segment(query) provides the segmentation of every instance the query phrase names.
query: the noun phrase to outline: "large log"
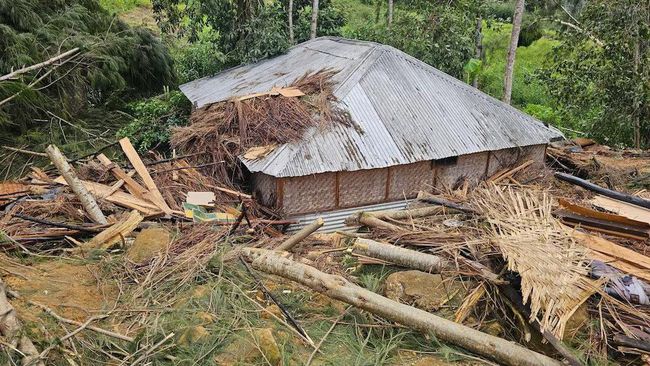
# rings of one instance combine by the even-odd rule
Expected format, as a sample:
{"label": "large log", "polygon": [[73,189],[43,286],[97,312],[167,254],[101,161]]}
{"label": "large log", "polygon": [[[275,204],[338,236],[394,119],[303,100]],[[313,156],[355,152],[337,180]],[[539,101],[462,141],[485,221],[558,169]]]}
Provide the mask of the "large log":
{"label": "large log", "polygon": [[420,270],[424,272],[433,273],[438,273],[449,264],[441,257],[383,243],[368,239],[357,238],[353,246],[353,251],[363,255],[391,262],[397,265]]}
{"label": "large log", "polygon": [[299,283],[328,296],[355,306],[377,315],[427,334],[431,334],[443,341],[448,342],[482,356],[507,365],[561,365],[561,363],[551,358],[527,349],[520,345],[476,330],[437,316],[428,312],[394,301],[351,283],[342,277],[321,272],[313,267],[284,258],[276,252],[261,249],[245,248],[241,251],[252,262],[252,266],[258,270],[280,276]]}
{"label": "large log", "polygon": [[650,200],[645,199],[620,192],[601,187],[588,181],[582,179],[574,176],[573,175],[560,172],[556,172],[555,177],[559,179],[597,193],[605,196],[645,208],[650,208]]}
{"label": "large log", "polygon": [[108,223],[106,218],[100,209],[95,199],[86,188],[82,182],[77,176],[74,170],[67,161],[65,157],[55,145],[50,145],[46,148],[46,152],[51,160],[70,187],[80,200],[82,205],[89,215],[92,220],[102,225]]}

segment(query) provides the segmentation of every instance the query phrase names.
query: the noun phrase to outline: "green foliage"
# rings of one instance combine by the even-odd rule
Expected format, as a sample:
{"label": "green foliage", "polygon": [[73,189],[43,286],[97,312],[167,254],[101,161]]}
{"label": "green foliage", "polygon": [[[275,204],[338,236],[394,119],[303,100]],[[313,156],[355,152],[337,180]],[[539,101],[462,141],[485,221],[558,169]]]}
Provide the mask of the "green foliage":
{"label": "green foliage", "polygon": [[4,75],[12,70],[44,61],[60,53],[77,47],[81,50],[75,57],[60,64],[24,74],[14,80],[0,83],[0,101],[13,96],[11,101],[0,106],[0,143],[13,145],[24,144],[38,150],[48,143],[60,144],[67,152],[77,153],[100,141],[103,145],[126,117],[116,112],[129,99],[153,94],[161,90],[163,86],[174,84],[173,62],[166,47],[148,29],[132,28],[102,9],[96,0],[0,0],[0,50],[0,74]]}
{"label": "green foliage", "polygon": [[582,131],[595,138],[613,144],[650,145],[650,43],[650,23],[646,22],[650,15],[650,8],[640,2],[631,0],[619,1],[594,0],[587,3],[577,19],[584,32],[568,27],[560,32],[561,43],[555,48],[553,64],[543,73],[551,94],[557,103],[561,119],[571,128]]}
{"label": "green foliage", "polygon": [[174,91],[167,94],[132,103],[129,107],[134,119],[129,123],[118,131],[118,137],[129,137],[132,142],[137,149],[142,152],[155,148],[169,148],[169,140],[172,127],[186,125],[191,106],[188,100],[184,97],[180,91]]}
{"label": "green foliage", "polygon": [[410,8],[401,8],[395,13],[393,23],[390,29],[383,23],[375,23],[369,24],[349,34],[354,38],[375,41],[393,46],[441,70],[458,78],[463,78],[463,67],[474,53],[475,14],[472,1],[459,1],[452,4],[445,3],[418,3]]}
{"label": "green foliage", "polygon": [[200,37],[198,41],[191,43],[181,41],[176,44],[172,51],[175,61],[176,72],[179,83],[184,83],[198,79],[202,77],[213,75],[217,73],[223,69],[226,61],[226,56],[218,49],[211,32],[206,32],[206,34]]}
{"label": "green foliage", "polygon": [[[341,33],[341,29],[345,24],[345,19],[341,10],[333,6],[329,6],[328,2],[325,2],[328,6],[322,7],[322,2],[319,6],[319,16],[317,26],[317,32],[318,36],[339,36]],[[297,18],[294,24],[296,41],[300,42],[308,40],[310,35],[311,17],[312,9],[310,5],[299,8],[296,14]]]}
{"label": "green foliage", "polygon": [[510,22],[512,18],[514,11],[514,1],[501,2],[503,1],[491,1],[487,3],[486,10],[486,18],[494,19],[498,21],[505,22]]}
{"label": "green foliage", "polygon": [[[551,57],[553,48],[559,42],[547,37],[543,37],[526,47],[518,47],[515,65],[512,100],[512,104],[522,109],[528,105],[552,106],[553,102],[549,95],[544,82],[537,77],[538,70],[542,68],[545,61]],[[506,56],[512,25],[494,22],[489,25],[485,24],[483,44],[485,55],[483,69],[479,78],[479,88],[494,97],[500,99],[503,91],[503,78],[505,67]]]}
{"label": "green foliage", "polygon": [[[290,45],[289,41],[286,2],[277,0],[261,2],[249,0],[214,0],[207,2],[199,2],[187,0],[153,0],[153,7],[161,28],[165,33],[186,36],[189,41],[193,43],[199,40],[202,33],[212,32],[211,38],[225,58],[224,64],[228,66],[258,61],[284,52]],[[319,13],[319,35],[338,35],[344,20],[342,13],[330,7],[330,1],[321,1]],[[309,19],[311,15],[310,1],[295,1],[293,13],[296,41],[305,41],[309,34]]]}
{"label": "green foliage", "polygon": [[482,62],[480,59],[472,58],[464,65],[463,70],[465,74],[465,82],[469,84],[473,79],[479,75],[482,69]]}

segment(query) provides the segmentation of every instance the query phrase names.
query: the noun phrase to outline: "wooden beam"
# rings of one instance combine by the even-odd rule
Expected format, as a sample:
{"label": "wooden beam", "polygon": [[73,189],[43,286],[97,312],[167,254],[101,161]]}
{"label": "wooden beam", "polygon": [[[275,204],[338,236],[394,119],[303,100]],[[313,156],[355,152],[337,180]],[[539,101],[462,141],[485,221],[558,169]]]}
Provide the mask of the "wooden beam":
{"label": "wooden beam", "polygon": [[171,215],[173,213],[172,209],[168,206],[159,190],[137,152],[128,138],[124,138],[118,141],[122,149],[136,171],[139,174],[149,191],[148,198],[167,215]]}
{"label": "wooden beam", "polygon": [[117,165],[114,163],[107,157],[103,154],[98,154],[97,158],[106,168],[110,170],[117,179],[123,180],[126,185],[126,187],[129,192],[137,197],[142,198],[148,193],[147,189],[143,187]]}

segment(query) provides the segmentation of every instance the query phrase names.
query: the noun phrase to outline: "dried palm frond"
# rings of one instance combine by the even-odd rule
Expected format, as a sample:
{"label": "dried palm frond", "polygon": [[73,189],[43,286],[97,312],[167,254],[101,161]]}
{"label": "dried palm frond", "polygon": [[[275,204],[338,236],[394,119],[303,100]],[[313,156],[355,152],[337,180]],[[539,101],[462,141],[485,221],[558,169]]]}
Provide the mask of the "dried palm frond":
{"label": "dried palm frond", "polygon": [[520,274],[522,296],[525,302],[530,304],[531,312],[531,320],[536,319],[543,328],[549,330],[561,340],[566,323],[578,307],[590,296],[597,291],[597,283],[588,278],[588,267],[590,262],[587,258],[585,248],[579,245],[565,228],[551,215],[552,205],[551,197],[546,191],[526,190],[518,190],[511,187],[502,188],[492,185],[477,191],[474,195],[474,202],[483,214],[489,224],[487,232],[496,248],[506,260],[508,269]]}
{"label": "dried palm frond", "polygon": [[[287,97],[280,95],[261,94],[245,99],[239,98],[211,104],[194,111],[190,118],[190,126],[174,128],[171,140],[173,146],[186,153],[198,153],[207,152],[199,163],[224,162],[220,164],[215,164],[211,172],[222,179],[222,183],[230,183],[237,178],[241,178],[242,173],[237,165],[237,157],[252,147],[286,143],[299,140],[308,128],[313,127],[323,128],[333,123],[350,124],[349,116],[335,104],[336,99],[333,93],[334,83],[332,78],[337,72],[328,68],[314,73],[308,73],[295,80],[290,86],[299,90],[306,95],[299,97]],[[205,161],[206,155],[210,157],[209,161]]]}

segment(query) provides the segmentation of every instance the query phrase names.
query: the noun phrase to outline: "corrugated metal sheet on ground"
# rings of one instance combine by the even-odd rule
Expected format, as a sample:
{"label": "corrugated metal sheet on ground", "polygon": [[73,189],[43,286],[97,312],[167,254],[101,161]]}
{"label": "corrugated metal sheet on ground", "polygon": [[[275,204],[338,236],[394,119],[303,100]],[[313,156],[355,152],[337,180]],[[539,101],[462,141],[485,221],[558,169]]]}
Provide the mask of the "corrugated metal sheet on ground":
{"label": "corrugated metal sheet on ground", "polygon": [[283,146],[262,159],[252,160],[241,159],[251,172],[261,172],[278,177],[301,176],[332,171],[350,171],[377,168],[513,147],[543,144],[562,135],[555,129],[544,126],[541,122],[418,60],[392,47],[369,42],[323,37],[293,47],[287,54],[257,64],[231,69],[212,78],[201,79],[181,86],[181,90],[194,102],[200,106],[234,96],[269,90],[274,86],[285,86],[306,72],[332,67],[341,71],[335,76],[338,83],[335,93],[343,108],[349,112],[358,128],[335,125],[325,130],[311,129],[301,141]]}
{"label": "corrugated metal sheet on ground", "polygon": [[325,221],[324,225],[317,231],[327,233],[338,231],[355,231],[359,226],[346,226],[344,222],[346,218],[357,212],[365,211],[366,212],[373,212],[387,210],[400,210],[405,209],[412,200],[397,201],[358,207],[325,212],[294,216],[286,219],[297,221],[299,223],[290,225],[287,230],[288,234],[299,230],[308,224],[320,217]]}

